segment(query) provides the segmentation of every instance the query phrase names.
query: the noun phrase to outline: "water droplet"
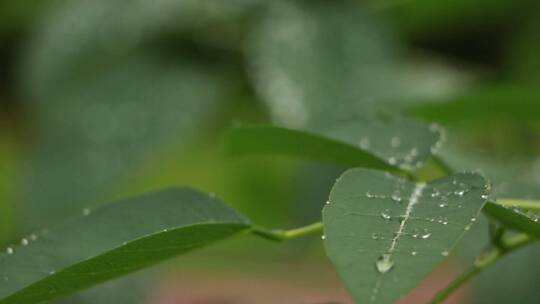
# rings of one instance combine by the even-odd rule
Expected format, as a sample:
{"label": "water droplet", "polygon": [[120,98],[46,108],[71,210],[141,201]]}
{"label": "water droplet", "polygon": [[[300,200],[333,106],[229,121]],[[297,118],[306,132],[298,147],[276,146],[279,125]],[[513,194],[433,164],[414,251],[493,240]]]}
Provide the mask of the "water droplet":
{"label": "water droplet", "polygon": [[6,249],[6,253],[9,255],[14,253],[14,249],[11,247],[7,247]]}
{"label": "water droplet", "polygon": [[31,241],[36,241],[37,239],[37,235],[36,234],[32,234],[29,236]]}
{"label": "water droplet", "polygon": [[29,243],[28,239],[24,238],[22,239],[21,240],[21,245],[25,246],[29,244]]}
{"label": "water droplet", "polygon": [[411,255],[414,256],[418,255],[418,251],[415,250],[417,249],[413,249],[413,251],[411,251]]}
{"label": "water droplet", "polygon": [[52,275],[56,273],[57,272],[53,270],[49,272],[49,275]]}
{"label": "water droplet", "polygon": [[91,211],[89,208],[84,208],[82,211],[83,216],[87,216],[90,215]]}
{"label": "water droplet", "polygon": [[401,141],[400,138],[396,137],[392,137],[390,142],[391,146],[395,148],[399,147],[401,145]]}
{"label": "water droplet", "polygon": [[388,163],[392,165],[394,165],[398,162],[397,161],[395,157],[391,157],[388,159]]}
{"label": "water droplet", "polygon": [[418,156],[419,152],[417,148],[412,148],[409,153],[413,158],[417,156]]}
{"label": "water droplet", "polygon": [[447,257],[445,256],[449,256],[449,252],[448,251],[445,251],[441,252],[441,255]]}
{"label": "water droplet", "polygon": [[470,221],[473,222],[474,222],[478,219],[475,217],[471,217]]}
{"label": "water droplet", "polygon": [[379,234],[375,233],[372,233],[371,235],[371,239],[376,240],[380,239],[381,238]]}
{"label": "water droplet", "polygon": [[330,203],[330,201],[326,201],[326,203],[324,204],[329,205]]}
{"label": "water droplet", "polygon": [[390,220],[392,216],[391,215],[391,211],[389,209],[386,209],[381,213],[381,217],[386,220]]}
{"label": "water droplet", "polygon": [[468,226],[467,224],[464,228],[465,232],[466,231],[470,230],[471,226],[470,223]]}
{"label": "water droplet", "polygon": [[431,197],[434,198],[439,196],[440,194],[440,192],[436,189],[435,188],[431,194]]}
{"label": "water droplet", "polygon": [[482,199],[486,200],[490,197],[486,194],[482,194],[481,197]]}
{"label": "water droplet", "polygon": [[360,139],[359,144],[360,148],[365,149],[369,149],[370,145],[370,139],[366,137],[364,137]]}
{"label": "water droplet", "polygon": [[443,202],[441,202],[441,204],[440,202],[438,206],[442,208],[446,207],[449,205],[447,203]]}
{"label": "water droplet", "polygon": [[458,190],[454,192],[455,195],[462,196],[469,192],[471,190],[467,189],[461,189],[463,190]]}
{"label": "water droplet", "polygon": [[391,260],[391,256],[388,254],[382,254],[376,261],[376,267],[377,271],[383,274],[386,273],[392,269],[394,265],[394,262]]}
{"label": "water droplet", "polygon": [[425,230],[423,234],[421,236],[422,239],[428,239],[431,235],[431,233],[429,231]]}
{"label": "water droplet", "polygon": [[395,192],[397,193],[392,194],[391,198],[394,202],[398,202],[398,203],[402,201],[402,199],[399,194],[399,192]]}
{"label": "water droplet", "polygon": [[321,237],[322,240],[325,240],[326,238],[325,234],[324,236],[323,234]]}

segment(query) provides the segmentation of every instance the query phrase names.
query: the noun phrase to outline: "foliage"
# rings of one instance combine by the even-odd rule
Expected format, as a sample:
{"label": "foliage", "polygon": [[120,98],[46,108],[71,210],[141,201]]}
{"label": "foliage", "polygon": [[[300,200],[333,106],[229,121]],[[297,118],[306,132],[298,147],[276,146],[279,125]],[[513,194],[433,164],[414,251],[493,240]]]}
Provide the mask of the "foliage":
{"label": "foliage", "polygon": [[[27,1],[5,7],[11,19],[0,22],[0,34],[28,30],[35,15],[40,17],[20,56],[19,102],[31,123],[20,117],[12,124],[0,120],[0,237],[11,238],[0,258],[0,304],[54,301],[233,236],[264,241],[282,242],[314,234],[321,237],[314,240],[334,266],[355,303],[394,303],[411,292],[444,261],[463,253],[459,244],[475,242],[473,264],[440,291],[431,290],[432,303],[440,303],[484,270],[516,250],[537,243],[540,233],[540,201],[535,144],[528,139],[540,133],[537,76],[533,68],[539,43],[525,39],[536,34],[538,15],[532,15],[507,51],[505,76],[513,81],[471,81],[483,75],[472,68],[465,70],[417,51],[412,57],[404,42],[440,30],[502,19],[515,2],[500,0],[494,5],[457,0],[435,5],[428,1],[299,1],[219,0],[93,1],[61,1],[47,9]],[[486,126],[526,132],[521,142],[529,146],[510,145],[508,159],[520,157],[520,177],[510,176],[508,168],[493,162],[498,140],[516,142],[514,134],[486,131]],[[29,141],[17,132],[23,121],[32,134]],[[485,20],[483,6],[489,6],[492,19]],[[288,229],[269,229],[293,223],[299,227]],[[519,9],[527,10],[528,0],[519,0]],[[117,283],[114,293],[130,292]],[[5,202],[20,199],[20,209]],[[524,297],[534,302],[536,289]],[[232,119],[247,122],[230,127]],[[265,248],[254,255],[273,254]],[[164,188],[181,183],[189,187]],[[479,156],[470,151],[488,151]],[[534,278],[538,271],[529,267]],[[84,297],[98,299],[88,292]]]}

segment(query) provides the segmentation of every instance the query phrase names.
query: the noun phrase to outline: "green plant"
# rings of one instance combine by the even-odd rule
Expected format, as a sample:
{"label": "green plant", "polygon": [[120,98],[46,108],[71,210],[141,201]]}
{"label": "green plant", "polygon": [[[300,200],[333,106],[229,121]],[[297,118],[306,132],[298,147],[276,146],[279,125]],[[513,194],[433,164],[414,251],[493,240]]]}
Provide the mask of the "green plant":
{"label": "green plant", "polygon": [[[491,242],[470,268],[433,298],[433,303],[441,303],[449,294],[475,275],[510,252],[535,241],[540,235],[539,202],[513,199],[489,199],[489,186],[482,175],[475,173],[451,174],[438,158],[436,163],[449,176],[426,182],[420,181],[409,165],[383,159],[368,150],[335,139],[302,131],[268,126],[247,126],[231,130],[226,140],[229,153],[287,153],[303,157],[302,150],[308,151],[305,156],[382,170],[348,169],[335,183],[323,212],[322,222],[289,230],[270,230],[254,224],[211,195],[188,189],[171,189],[126,199],[94,210],[84,209],[81,216],[53,229],[25,237],[17,248],[10,247],[0,259],[3,281],[0,289],[1,303],[37,303],[64,295],[154,264],[160,261],[238,233],[251,233],[273,241],[285,241],[313,233],[322,234],[327,252],[357,303],[370,300],[376,303],[390,303],[415,287],[418,282],[449,254],[464,233],[470,229],[481,210],[491,219]],[[407,145],[404,139],[403,144],[392,137],[389,147]],[[441,135],[439,126],[430,129]],[[27,273],[20,269],[33,269]]]}
{"label": "green plant", "polygon": [[[224,139],[224,152],[231,156],[284,155],[337,165],[343,172],[331,189],[325,189],[328,198],[318,222],[291,229],[269,229],[231,208],[214,195],[189,188],[172,188],[129,197],[100,207],[79,209],[80,215],[51,228],[24,236],[18,245],[10,245],[0,257],[0,304],[42,303],[136,271],[187,252],[236,235],[250,234],[277,243],[315,234],[321,236],[326,252],[356,303],[392,303],[415,288],[422,279],[451,254],[464,235],[485,216],[490,240],[471,266],[432,299],[432,303],[440,303],[469,280],[515,250],[538,241],[540,234],[540,201],[502,196],[492,191],[488,176],[478,172],[456,172],[450,158],[439,154],[447,136],[442,125],[482,125],[501,117],[522,123],[534,123],[537,117],[537,89],[532,85],[490,87],[452,98],[427,93],[416,85],[432,76],[431,72],[418,82],[408,76],[418,68],[415,63],[398,60],[392,50],[397,46],[381,32],[372,14],[360,13],[349,0],[323,5],[323,0],[305,4],[282,1],[266,6],[255,0],[235,1],[227,15],[219,13],[226,6],[214,1],[207,7],[188,1],[144,2],[141,7],[98,0],[78,3],[77,12],[86,12],[88,20],[79,23],[70,11],[49,31],[27,64],[30,71],[25,82],[43,126],[43,138],[36,145],[33,167],[39,169],[28,184],[34,224],[40,224],[43,208],[63,209],[80,208],[79,201],[93,202],[111,189],[111,183],[126,179],[154,147],[190,132],[171,132],[181,120],[186,130],[197,129],[228,93],[229,61],[247,61],[254,70],[249,80],[258,98],[266,104],[274,125],[243,125],[227,130]],[[171,11],[180,16],[177,32],[197,32],[194,44],[225,52],[227,60],[216,63],[216,70],[194,60],[162,57],[160,29],[170,24],[168,17],[144,18],[154,4],[157,12]],[[264,16],[247,34],[235,35],[235,27],[254,11],[263,10]],[[103,22],[109,12],[125,11],[125,23]],[[238,51],[234,39],[249,34],[249,46]],[[116,121],[136,121],[147,128],[116,127]],[[226,38],[213,40],[207,36],[216,26]],[[120,40],[118,49],[109,50],[98,43]],[[509,107],[506,100],[519,100],[519,106]],[[91,99],[112,101],[104,104],[88,103]],[[61,212],[51,212],[55,217],[63,218]],[[186,59],[195,56],[187,50]],[[420,26],[413,22],[409,26],[414,29]],[[157,104],[145,107],[148,100]],[[101,62],[115,63],[104,67]]]}

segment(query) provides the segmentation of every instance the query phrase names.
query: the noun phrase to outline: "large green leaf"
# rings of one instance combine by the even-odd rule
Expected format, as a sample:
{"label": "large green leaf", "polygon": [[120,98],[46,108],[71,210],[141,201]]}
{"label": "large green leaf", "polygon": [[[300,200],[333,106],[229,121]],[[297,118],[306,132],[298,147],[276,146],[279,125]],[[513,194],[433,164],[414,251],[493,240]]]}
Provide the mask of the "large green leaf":
{"label": "large green leaf", "polygon": [[389,164],[383,159],[363,150],[357,145],[352,145],[329,138],[305,131],[290,129],[286,128],[262,125],[253,125],[232,128],[226,135],[225,140],[225,148],[227,153],[233,155],[279,154],[280,154],[333,162],[333,163],[394,171],[400,170]]}
{"label": "large green leaf", "polygon": [[540,212],[536,211],[526,211],[517,207],[509,208],[493,203],[487,203],[483,210],[486,214],[495,219],[507,227],[515,229],[526,233],[536,237],[540,237]]}
{"label": "large green leaf", "polygon": [[425,124],[405,119],[392,119],[383,113],[382,101],[394,101],[388,106],[384,107],[385,111],[396,112],[402,105],[396,100],[406,100],[406,97],[416,96],[415,89],[411,87],[404,76],[394,53],[397,48],[386,33],[372,17],[362,13],[360,6],[352,0],[331,2],[317,2],[304,5],[279,2],[270,6],[269,14],[255,30],[250,41],[249,58],[257,91],[268,105],[274,121],[279,125],[306,130],[354,145],[361,145],[364,149],[394,165],[409,168],[422,165],[439,144],[441,137],[438,127],[431,130]]}
{"label": "large green leaf", "polygon": [[22,239],[20,246],[7,248],[7,252],[0,257],[0,303],[37,303],[58,297],[151,265],[163,260],[232,235],[249,227],[249,221],[225,205],[220,200],[194,190],[182,188],[161,191],[123,200],[94,210],[84,209],[81,216],[54,228]]}
{"label": "large green leaf", "polygon": [[483,177],[474,173],[464,173],[426,183],[415,183],[381,172],[364,169],[351,169],[341,176],[332,189],[328,203],[323,210],[325,244],[327,253],[357,303],[391,303],[414,288],[454,247],[465,232],[470,229],[486,200],[487,187]]}

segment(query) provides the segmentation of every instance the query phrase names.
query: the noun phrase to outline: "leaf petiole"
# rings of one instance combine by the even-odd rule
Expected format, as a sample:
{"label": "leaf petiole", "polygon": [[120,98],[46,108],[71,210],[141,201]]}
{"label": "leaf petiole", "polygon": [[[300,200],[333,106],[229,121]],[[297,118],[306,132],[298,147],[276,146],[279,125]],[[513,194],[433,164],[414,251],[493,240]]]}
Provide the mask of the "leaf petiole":
{"label": "leaf petiole", "polygon": [[317,222],[312,224],[305,226],[288,230],[273,230],[267,229],[263,227],[258,226],[254,226],[250,231],[252,233],[261,237],[265,238],[269,240],[276,241],[280,242],[320,232],[323,230],[323,226],[322,222]]}

